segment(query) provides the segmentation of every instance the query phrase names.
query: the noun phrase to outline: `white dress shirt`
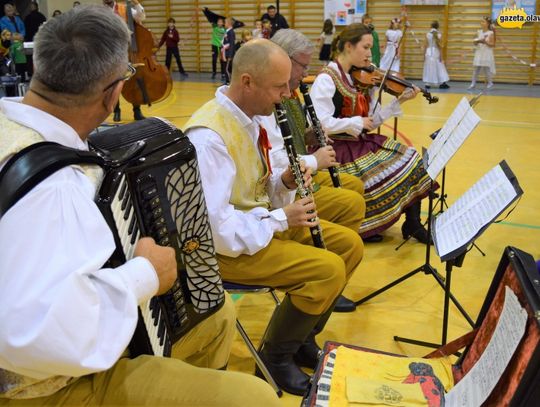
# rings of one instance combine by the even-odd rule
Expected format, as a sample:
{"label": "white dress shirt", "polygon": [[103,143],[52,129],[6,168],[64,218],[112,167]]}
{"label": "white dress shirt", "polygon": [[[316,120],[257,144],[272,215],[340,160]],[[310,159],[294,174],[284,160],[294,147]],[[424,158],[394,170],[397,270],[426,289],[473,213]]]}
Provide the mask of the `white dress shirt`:
{"label": "white dress shirt", "polygon": [[[333,134],[346,133],[355,136],[359,135],[363,129],[363,119],[359,116],[355,116],[348,118],[334,118],[335,107],[332,99],[336,91],[336,87],[330,75],[321,72],[316,78],[311,88],[310,93],[315,110],[322,126],[329,135]],[[402,112],[399,103],[395,97],[390,96],[393,100],[383,107],[378,106],[374,114],[372,114],[375,129],[387,119],[393,116],[401,116]],[[371,92],[371,100],[370,113],[377,99],[376,95],[377,89],[373,88]],[[339,70],[338,65],[334,62],[329,62],[328,67],[335,70],[339,74]],[[347,78],[352,85],[352,79],[348,73],[346,73]],[[384,98],[388,97],[390,95],[385,95]]]}
{"label": "white dress shirt", "polygon": [[[232,189],[236,175],[236,167],[222,138],[215,131],[201,127],[188,130],[186,134],[197,150],[197,158],[215,246],[217,253],[231,257],[237,257],[242,254],[253,255],[268,245],[275,232],[285,231],[288,227],[285,212],[281,209],[268,210],[259,206],[246,212],[235,209],[230,200]],[[239,123],[245,128],[256,147],[261,120],[259,116],[255,116],[251,119],[224,94],[227,87],[223,86],[216,90],[216,98],[217,102],[231,112]],[[294,195],[281,181],[282,169],[275,168],[267,183],[267,188],[273,208],[281,208],[293,201]]]}
{"label": "white dress shirt", "polygon": [[[102,268],[115,248],[112,234],[94,201],[95,186],[79,167],[70,166],[57,171],[34,188],[8,211],[0,220],[0,368],[37,379],[44,379],[55,375],[78,376],[108,369],[118,360],[132,337],[137,320],[137,304],[157,293],[158,283],[156,274],[148,259],[136,258],[115,269]],[[82,150],[89,149],[71,127],[47,113],[19,102],[16,98],[0,100],[0,111],[11,120],[37,131],[46,140]]]}

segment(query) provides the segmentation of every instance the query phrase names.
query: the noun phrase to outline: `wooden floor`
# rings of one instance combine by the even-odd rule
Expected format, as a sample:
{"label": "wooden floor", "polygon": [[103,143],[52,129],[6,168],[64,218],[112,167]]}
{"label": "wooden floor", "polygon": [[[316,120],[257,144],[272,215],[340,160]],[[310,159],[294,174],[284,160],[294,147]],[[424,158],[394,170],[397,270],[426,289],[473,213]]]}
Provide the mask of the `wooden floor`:
{"label": "wooden floor", "polygon": [[[446,189],[450,205],[476,181],[504,158],[515,173],[525,193],[516,208],[507,219],[500,223],[491,225],[477,241],[478,246],[486,255],[482,256],[479,250],[474,249],[467,254],[462,268],[455,269],[452,278],[452,291],[470,315],[475,319],[504,248],[510,244],[540,258],[540,172],[538,163],[540,156],[540,98],[529,97],[483,96],[475,110],[483,120],[447,166]],[[326,329],[319,337],[319,342],[329,339],[412,356],[423,356],[431,349],[395,342],[393,336],[398,335],[434,342],[440,342],[443,304],[443,292],[432,276],[420,273],[356,309],[354,313],[332,315]],[[400,223],[387,230],[383,243],[366,245],[365,257],[345,291],[350,298],[358,299],[424,264],[425,252],[424,245],[408,242],[398,252],[394,248],[401,242]],[[429,106],[423,98],[418,98],[404,105],[404,115],[399,121],[400,140],[418,148],[430,146],[429,134],[441,127],[464,94],[440,94],[440,102]],[[178,126],[182,126],[196,109],[213,96],[217,84],[189,82],[175,82],[174,92],[167,100],[150,108],[142,108],[145,114],[165,117]],[[238,315],[252,339],[259,341],[274,305],[269,295],[248,295],[236,300]],[[239,336],[233,347],[229,369],[250,373],[254,372],[254,362]],[[451,307],[449,330],[450,340],[468,331],[469,327],[455,307]],[[282,399],[283,406],[298,406],[301,398],[285,394]],[[444,273],[444,267],[432,249],[432,264],[439,272]],[[123,112],[125,117],[130,109],[123,103]],[[384,127],[384,133],[391,134],[391,128]],[[424,215],[428,206],[424,202],[423,209]]]}

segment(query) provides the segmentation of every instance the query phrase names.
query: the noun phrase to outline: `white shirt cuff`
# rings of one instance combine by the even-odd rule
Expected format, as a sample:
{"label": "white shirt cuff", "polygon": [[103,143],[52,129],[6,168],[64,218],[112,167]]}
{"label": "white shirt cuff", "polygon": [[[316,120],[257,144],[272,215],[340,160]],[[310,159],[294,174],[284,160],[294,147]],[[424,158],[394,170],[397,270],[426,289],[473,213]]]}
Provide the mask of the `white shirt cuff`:
{"label": "white shirt cuff", "polygon": [[116,270],[121,272],[124,280],[129,286],[136,297],[138,304],[140,304],[148,300],[157,293],[159,286],[159,280],[156,272],[149,260],[143,257],[135,257],[129,261],[123,266]]}
{"label": "white shirt cuff", "polygon": [[284,231],[288,229],[288,224],[286,215],[283,209],[279,208],[281,209],[277,209],[270,211],[271,222],[274,232],[280,232]]}
{"label": "white shirt cuff", "polygon": [[318,168],[318,163],[316,157],[313,155],[302,155],[301,158],[305,162],[306,166],[313,170],[311,171],[316,171]]}

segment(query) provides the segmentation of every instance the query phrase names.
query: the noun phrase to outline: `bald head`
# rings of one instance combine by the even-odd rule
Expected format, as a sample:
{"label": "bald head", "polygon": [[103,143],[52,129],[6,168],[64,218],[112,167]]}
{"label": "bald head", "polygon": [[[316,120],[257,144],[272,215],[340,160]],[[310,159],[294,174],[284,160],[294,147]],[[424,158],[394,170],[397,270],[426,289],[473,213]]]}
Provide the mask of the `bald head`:
{"label": "bald head", "polygon": [[290,93],[288,84],[291,73],[291,61],[285,52],[277,45],[265,39],[257,39],[248,42],[239,49],[234,58],[233,69],[231,83],[226,92],[227,96],[249,117],[256,115],[266,116],[272,114],[275,103],[280,103],[283,97],[289,97]]}
{"label": "bald head", "polygon": [[254,39],[244,44],[235,55],[234,60],[232,74],[232,86],[236,82],[238,82],[243,74],[248,74],[257,81],[272,74],[274,69],[273,65],[276,61],[284,58],[288,61],[288,57],[281,47],[265,39]]}

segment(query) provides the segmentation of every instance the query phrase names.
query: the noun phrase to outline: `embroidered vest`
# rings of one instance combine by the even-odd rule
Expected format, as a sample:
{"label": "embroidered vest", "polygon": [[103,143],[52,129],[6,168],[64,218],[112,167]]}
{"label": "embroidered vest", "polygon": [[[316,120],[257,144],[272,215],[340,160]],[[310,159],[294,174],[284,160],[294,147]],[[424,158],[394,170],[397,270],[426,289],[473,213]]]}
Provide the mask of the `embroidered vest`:
{"label": "embroidered vest", "polygon": [[246,130],[242,127],[231,113],[214,99],[202,106],[190,119],[185,126],[185,132],[193,128],[203,127],[214,131],[223,139],[229,154],[234,162],[236,169],[236,176],[233,184],[230,202],[237,210],[248,211],[256,207],[263,207],[269,209],[271,205],[266,188],[266,183],[270,174],[267,167],[261,158],[260,154]]}
{"label": "embroidered vest", "polygon": [[358,116],[366,117],[369,113],[369,97],[354,89],[342,79],[340,74],[333,69],[325,65],[321,72],[329,75],[332,79],[336,87],[336,91],[332,99],[335,107],[334,118],[340,118]]}

